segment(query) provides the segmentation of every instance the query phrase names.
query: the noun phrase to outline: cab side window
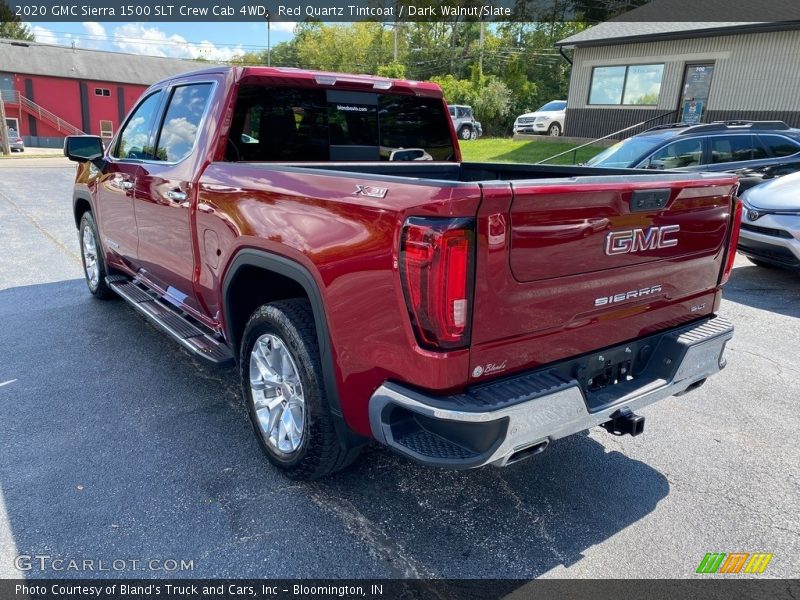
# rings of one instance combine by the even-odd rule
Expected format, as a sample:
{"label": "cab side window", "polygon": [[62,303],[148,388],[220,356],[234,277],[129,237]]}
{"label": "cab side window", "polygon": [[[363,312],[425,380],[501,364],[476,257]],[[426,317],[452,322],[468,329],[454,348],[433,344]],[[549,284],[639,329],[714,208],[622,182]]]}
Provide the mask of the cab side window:
{"label": "cab side window", "polygon": [[649,168],[668,169],[697,166],[702,163],[702,139],[689,139],[672,143],[662,148],[652,155],[648,162]]}
{"label": "cab side window", "polygon": [[152,134],[154,121],[162,98],[162,94],[160,90],[144,98],[134,111],[122,130],[117,145],[112,154],[113,157],[123,159],[129,158],[134,159],[154,159]]}
{"label": "cab side window", "polygon": [[191,153],[211,94],[212,84],[208,83],[176,86],[172,92],[159,134],[156,152],[156,159],[171,162],[181,161]]}

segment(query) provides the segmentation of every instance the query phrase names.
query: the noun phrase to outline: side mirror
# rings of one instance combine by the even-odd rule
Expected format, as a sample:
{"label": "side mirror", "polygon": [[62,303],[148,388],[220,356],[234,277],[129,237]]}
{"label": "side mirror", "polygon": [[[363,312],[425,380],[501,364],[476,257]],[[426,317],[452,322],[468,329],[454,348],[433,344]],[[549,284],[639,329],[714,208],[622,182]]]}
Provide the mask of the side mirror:
{"label": "side mirror", "polygon": [[66,136],[64,144],[64,154],[69,160],[77,162],[91,162],[97,165],[98,162],[102,162],[104,151],[102,139],[98,136],[84,135],[82,136]]}

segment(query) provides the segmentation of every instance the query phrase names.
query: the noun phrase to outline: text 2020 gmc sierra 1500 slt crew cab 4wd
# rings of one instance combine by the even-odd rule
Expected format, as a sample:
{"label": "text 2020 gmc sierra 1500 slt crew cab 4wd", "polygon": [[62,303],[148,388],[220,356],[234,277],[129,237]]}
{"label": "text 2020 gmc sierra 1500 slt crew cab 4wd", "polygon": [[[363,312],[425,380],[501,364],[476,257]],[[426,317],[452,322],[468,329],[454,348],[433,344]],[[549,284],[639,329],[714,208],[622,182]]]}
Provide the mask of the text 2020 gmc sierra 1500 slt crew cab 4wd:
{"label": "text 2020 gmc sierra 1500 slt crew cab 4wd", "polygon": [[79,163],[74,193],[74,211],[89,290],[97,297],[120,296],[192,353],[218,364],[237,364],[254,431],[271,462],[293,477],[316,478],[346,465],[370,438],[425,464],[455,468],[508,464],[541,451],[551,441],[601,424],[615,434],[642,432],[643,420],[633,410],[693,388],[721,369],[733,326],[716,314],[734,258],[740,213],[734,176],[567,167],[464,163],[440,88],[427,83],[260,67],[210,69],[161,81],[144,94],[105,151],[96,136],[68,137],[66,155]]}

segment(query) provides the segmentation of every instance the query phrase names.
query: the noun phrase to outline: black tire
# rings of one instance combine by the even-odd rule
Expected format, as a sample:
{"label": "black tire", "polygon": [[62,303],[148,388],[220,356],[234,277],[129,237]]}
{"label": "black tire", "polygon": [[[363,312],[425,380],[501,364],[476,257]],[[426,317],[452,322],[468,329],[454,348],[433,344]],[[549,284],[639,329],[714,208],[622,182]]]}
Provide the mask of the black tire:
{"label": "black tire", "polygon": [[[271,463],[278,468],[289,478],[297,480],[311,480],[318,479],[346,467],[357,457],[359,448],[346,448],[339,442],[324,385],[314,318],[309,302],[304,299],[291,299],[263,305],[252,314],[245,328],[240,351],[240,375],[242,391],[254,431],[262,449]],[[276,335],[288,350],[297,369],[302,387],[305,407],[301,440],[299,447],[290,454],[281,454],[268,444],[258,424],[255,403],[250,385],[250,357],[256,342],[264,334]]]}
{"label": "black tire", "polygon": [[460,140],[470,140],[472,135],[472,128],[466,125],[462,126],[458,133]]}
{"label": "black tire", "polygon": [[[82,265],[86,282],[90,292],[95,298],[102,299],[116,298],[116,294],[107,286],[105,279],[108,273],[97,228],[91,213],[87,211],[82,215],[79,230],[79,243],[81,251]],[[87,259],[84,241],[85,230],[89,230],[94,239],[95,243],[97,278],[97,282],[93,283],[90,277],[87,267]]]}
{"label": "black tire", "polygon": [[557,137],[561,136],[561,126],[556,122],[557,123],[552,123],[549,127],[547,133],[548,135],[553,137]]}

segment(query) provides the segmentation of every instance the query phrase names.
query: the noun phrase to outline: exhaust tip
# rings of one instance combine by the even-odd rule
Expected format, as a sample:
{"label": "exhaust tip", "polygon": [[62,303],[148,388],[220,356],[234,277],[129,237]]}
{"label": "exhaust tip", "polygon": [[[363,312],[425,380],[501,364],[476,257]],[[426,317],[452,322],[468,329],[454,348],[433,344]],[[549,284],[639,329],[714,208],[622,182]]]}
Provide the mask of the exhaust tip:
{"label": "exhaust tip", "polygon": [[507,466],[521,461],[531,457],[544,451],[549,444],[549,439],[545,439],[525,447],[519,449],[510,454],[506,460],[502,462],[501,466]]}

